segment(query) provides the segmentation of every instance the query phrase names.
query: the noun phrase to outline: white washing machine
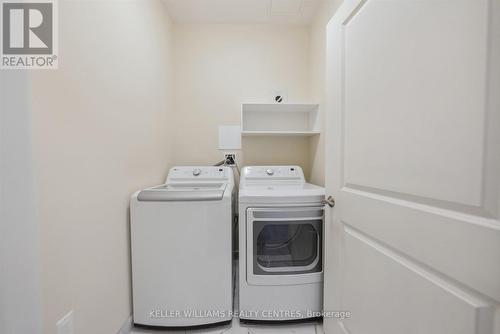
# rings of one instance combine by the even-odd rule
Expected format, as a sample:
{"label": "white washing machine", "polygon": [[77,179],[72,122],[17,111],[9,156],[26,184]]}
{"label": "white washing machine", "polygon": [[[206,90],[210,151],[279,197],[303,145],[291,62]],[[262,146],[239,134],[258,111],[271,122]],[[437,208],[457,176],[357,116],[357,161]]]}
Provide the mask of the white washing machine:
{"label": "white washing machine", "polygon": [[239,192],[239,319],[250,320],[293,320],[318,317],[322,310],[323,296],[323,251],[324,205],[325,189],[305,182],[302,169],[298,166],[253,166],[242,169]]}
{"label": "white washing machine", "polygon": [[136,192],[131,198],[131,237],[133,308],[133,320],[135,324],[155,326],[180,327],[203,325],[232,320],[232,227],[234,183],[232,169],[225,167],[201,167],[175,167],[169,170],[166,184]]}

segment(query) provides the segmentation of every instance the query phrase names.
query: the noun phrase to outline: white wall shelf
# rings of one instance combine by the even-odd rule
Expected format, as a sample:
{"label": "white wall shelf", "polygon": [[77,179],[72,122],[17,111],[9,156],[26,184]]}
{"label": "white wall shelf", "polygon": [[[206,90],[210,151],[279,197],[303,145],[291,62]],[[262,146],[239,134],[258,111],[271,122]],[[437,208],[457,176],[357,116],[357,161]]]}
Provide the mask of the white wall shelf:
{"label": "white wall shelf", "polygon": [[242,106],[241,116],[242,136],[311,136],[320,134],[318,115],[319,104],[270,103],[272,104],[256,103],[243,103]]}
{"label": "white wall shelf", "polygon": [[312,136],[320,134],[320,132],[318,131],[243,131],[240,133],[244,136]]}

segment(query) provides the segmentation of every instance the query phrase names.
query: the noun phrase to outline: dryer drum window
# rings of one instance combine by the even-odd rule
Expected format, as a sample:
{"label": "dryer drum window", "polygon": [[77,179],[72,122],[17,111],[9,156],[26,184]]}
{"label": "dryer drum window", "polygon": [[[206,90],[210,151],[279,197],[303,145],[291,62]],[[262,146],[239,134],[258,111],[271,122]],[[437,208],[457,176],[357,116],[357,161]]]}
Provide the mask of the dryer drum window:
{"label": "dryer drum window", "polygon": [[253,220],[253,260],[254,274],[261,275],[276,275],[321,272],[322,268],[322,219],[317,219],[313,220]]}

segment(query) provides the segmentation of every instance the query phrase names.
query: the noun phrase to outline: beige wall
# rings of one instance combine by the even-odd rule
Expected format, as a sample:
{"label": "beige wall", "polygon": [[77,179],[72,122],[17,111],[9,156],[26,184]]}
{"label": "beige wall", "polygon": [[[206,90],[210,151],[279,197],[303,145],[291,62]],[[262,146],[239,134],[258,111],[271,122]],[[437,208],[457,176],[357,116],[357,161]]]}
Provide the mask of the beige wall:
{"label": "beige wall", "polygon": [[[175,109],[176,121],[174,160],[176,164],[210,164],[222,159],[222,153],[218,151],[218,125],[240,125],[241,102],[258,102],[267,101],[272,90],[281,89],[288,91],[288,102],[309,101],[309,27],[256,24],[177,24],[175,28],[174,40],[175,88]],[[240,165],[259,164],[300,164],[308,175],[309,170],[309,144],[306,138],[245,137],[243,141],[243,149],[237,158]]]}
{"label": "beige wall", "polygon": [[318,11],[310,27],[310,37],[311,41],[309,50],[310,54],[310,76],[311,98],[320,104],[320,116],[323,126],[321,135],[310,139],[309,147],[311,159],[311,174],[310,181],[320,185],[324,185],[324,163],[325,155],[324,136],[325,90],[326,38],[326,25],[337,9],[343,0],[326,0],[322,3],[322,7]]}
{"label": "beige wall", "polygon": [[60,1],[60,70],[32,72],[32,93],[33,124],[41,240],[42,296],[44,333],[56,333],[55,323],[69,311],[74,310],[76,333],[108,334],[116,333],[131,313],[130,268],[128,212],[129,197],[134,190],[162,182],[172,161],[170,120],[171,116],[171,23],[160,1]]}
{"label": "beige wall", "polygon": [[36,207],[34,199],[34,189],[31,122],[32,114],[29,101],[29,79],[26,71],[14,71],[0,70],[0,334],[14,334],[27,333],[39,334],[41,329],[40,281],[39,250],[39,230],[36,218]]}

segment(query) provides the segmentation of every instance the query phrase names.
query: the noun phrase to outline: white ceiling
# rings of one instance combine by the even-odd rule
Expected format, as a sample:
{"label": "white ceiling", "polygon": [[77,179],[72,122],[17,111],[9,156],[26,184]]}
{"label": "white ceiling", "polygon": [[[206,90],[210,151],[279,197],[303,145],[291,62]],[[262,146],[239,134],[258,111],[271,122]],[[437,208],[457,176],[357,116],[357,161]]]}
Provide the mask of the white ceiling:
{"label": "white ceiling", "polygon": [[270,23],[293,24],[306,25],[310,23],[316,11],[324,0],[163,0],[171,17],[175,22],[184,23]]}

